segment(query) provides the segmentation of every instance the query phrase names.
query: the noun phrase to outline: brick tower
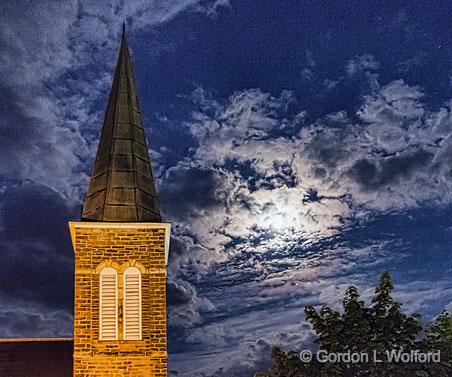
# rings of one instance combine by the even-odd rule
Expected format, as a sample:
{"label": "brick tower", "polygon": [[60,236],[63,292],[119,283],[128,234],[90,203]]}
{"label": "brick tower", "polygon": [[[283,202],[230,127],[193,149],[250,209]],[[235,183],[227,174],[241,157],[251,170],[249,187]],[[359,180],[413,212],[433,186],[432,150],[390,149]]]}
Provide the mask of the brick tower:
{"label": "brick tower", "polygon": [[75,256],[74,358],[74,377],[111,376],[167,377],[166,320],[166,270],[170,233],[170,224],[161,222],[145,135],[142,124],[127,42],[123,30],[119,55],[103,125],[100,141],[84,205],[81,221],[69,223]]}

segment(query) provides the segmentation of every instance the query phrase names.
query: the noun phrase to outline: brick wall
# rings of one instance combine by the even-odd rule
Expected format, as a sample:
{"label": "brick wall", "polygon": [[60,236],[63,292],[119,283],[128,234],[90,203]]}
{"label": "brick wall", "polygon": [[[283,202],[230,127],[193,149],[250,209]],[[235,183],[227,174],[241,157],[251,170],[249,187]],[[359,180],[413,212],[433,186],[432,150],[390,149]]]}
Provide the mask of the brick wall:
{"label": "brick wall", "polygon": [[[74,377],[112,376],[118,377],[133,376],[167,377],[166,324],[166,296],[165,233],[168,229],[135,224],[128,228],[126,224],[115,225],[114,223],[71,223],[71,231],[75,252],[75,295],[74,318]],[[138,267],[142,275],[142,340],[130,341],[123,340],[123,330],[121,317],[118,324],[118,341],[99,341],[99,274],[103,267],[114,267],[118,273],[118,303],[120,307],[123,301],[123,271],[130,266]]]}

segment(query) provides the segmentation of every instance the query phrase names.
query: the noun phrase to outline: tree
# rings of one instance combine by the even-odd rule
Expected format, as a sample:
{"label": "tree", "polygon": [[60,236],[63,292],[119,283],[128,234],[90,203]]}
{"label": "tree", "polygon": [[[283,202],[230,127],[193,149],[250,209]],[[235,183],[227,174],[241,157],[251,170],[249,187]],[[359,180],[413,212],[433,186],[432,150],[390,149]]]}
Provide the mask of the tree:
{"label": "tree", "polygon": [[[363,353],[370,356],[369,362],[356,363],[352,362],[320,363],[315,360],[308,364],[301,362],[297,354],[293,351],[286,353],[275,347],[272,353],[272,366],[266,373],[256,374],[256,377],[353,377],[357,376],[400,377],[406,376],[427,377],[452,377],[451,355],[452,349],[452,316],[446,313],[439,316],[434,323],[427,328],[427,342],[419,342],[415,339],[422,329],[419,314],[407,315],[402,312],[401,304],[393,299],[392,294],[394,287],[389,273],[385,272],[381,277],[370,306],[367,308],[356,287],[351,286],[347,289],[343,302],[343,312],[340,313],[324,305],[319,312],[312,306],[307,306],[305,310],[306,318],[311,324],[317,335],[316,341],[320,349],[332,353]],[[386,351],[410,352],[415,350],[426,351],[440,350],[447,358],[447,362],[439,364],[425,363],[374,363],[373,357],[375,351],[379,359],[384,360],[387,355]]]}
{"label": "tree", "polygon": [[370,334],[370,324],[368,312],[364,305],[364,301],[361,301],[357,288],[352,286],[347,289],[343,303],[344,312],[343,315],[326,306],[322,307],[319,314],[311,305],[305,308],[306,317],[311,323],[317,334],[317,341],[322,349],[331,352],[360,351],[366,348],[371,339]]}
{"label": "tree", "polygon": [[395,301],[392,297],[393,286],[391,278],[388,272],[382,274],[379,285],[375,292],[375,296],[372,301],[372,305],[369,309],[371,338],[370,343],[372,349],[377,351],[381,357],[385,350],[400,350],[409,351],[413,347],[417,334],[421,331],[420,318],[418,314],[407,316],[401,312],[401,304]]}
{"label": "tree", "polygon": [[[343,302],[343,315],[326,306],[322,307],[319,314],[312,305],[305,308],[306,317],[311,323],[317,335],[317,341],[321,349],[325,350],[330,353],[344,353],[348,351],[355,353],[366,353],[373,361],[374,351],[380,360],[386,359],[386,350],[397,350],[408,351],[412,349],[417,335],[421,329],[419,315],[406,316],[401,310],[401,305],[392,298],[393,285],[389,273],[385,272],[381,277],[370,307],[366,307],[364,303],[360,298],[357,288],[351,285],[347,290]],[[398,375],[397,368],[404,375],[406,367],[401,365],[377,364],[372,362],[359,364],[351,362],[349,363],[336,363],[332,365],[325,364],[325,368],[332,370],[325,375],[332,376],[353,375],[360,376],[371,376],[375,375],[386,376]]]}
{"label": "tree", "polygon": [[434,322],[427,327],[426,331],[427,341],[427,345],[430,350],[434,351],[439,350],[441,353],[441,360],[447,364],[447,365],[452,367],[452,314],[447,312],[443,312],[438,316]]}

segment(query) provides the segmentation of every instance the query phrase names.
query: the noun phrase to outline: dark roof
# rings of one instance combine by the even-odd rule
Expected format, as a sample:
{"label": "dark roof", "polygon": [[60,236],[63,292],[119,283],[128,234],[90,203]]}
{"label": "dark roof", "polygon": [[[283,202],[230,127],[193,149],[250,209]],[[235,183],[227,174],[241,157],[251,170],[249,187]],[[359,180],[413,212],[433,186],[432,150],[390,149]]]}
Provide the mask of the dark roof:
{"label": "dark roof", "polygon": [[0,376],[5,377],[73,377],[73,339],[0,339]]}
{"label": "dark roof", "polygon": [[93,221],[132,222],[157,222],[161,221],[145,134],[142,123],[137,94],[127,42],[123,31],[118,59],[103,125],[101,136],[95,161],[91,176],[82,214],[82,220]]}

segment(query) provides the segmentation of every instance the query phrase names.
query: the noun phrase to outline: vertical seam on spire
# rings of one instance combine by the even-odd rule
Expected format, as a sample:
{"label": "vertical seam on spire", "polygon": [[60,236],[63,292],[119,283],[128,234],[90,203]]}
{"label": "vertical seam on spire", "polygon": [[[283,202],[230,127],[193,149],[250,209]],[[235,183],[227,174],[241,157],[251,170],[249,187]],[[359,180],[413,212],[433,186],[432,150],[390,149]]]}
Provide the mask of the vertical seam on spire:
{"label": "vertical seam on spire", "polygon": [[[101,220],[105,222],[105,211],[107,203],[107,199],[109,194],[109,190],[111,178],[113,167],[113,160],[112,156],[114,141],[114,136],[116,125],[117,115],[118,105],[117,107],[120,85],[120,78],[123,54],[122,41],[119,53],[119,59],[118,64],[116,68],[114,76],[111,90],[114,98],[114,102],[112,104],[114,107],[112,125],[112,130],[110,143],[109,156],[109,161],[107,173],[107,182],[106,186],[105,191],[104,203],[102,207],[102,211]],[[116,90],[117,91],[113,92],[115,83],[116,82],[117,86]]]}

